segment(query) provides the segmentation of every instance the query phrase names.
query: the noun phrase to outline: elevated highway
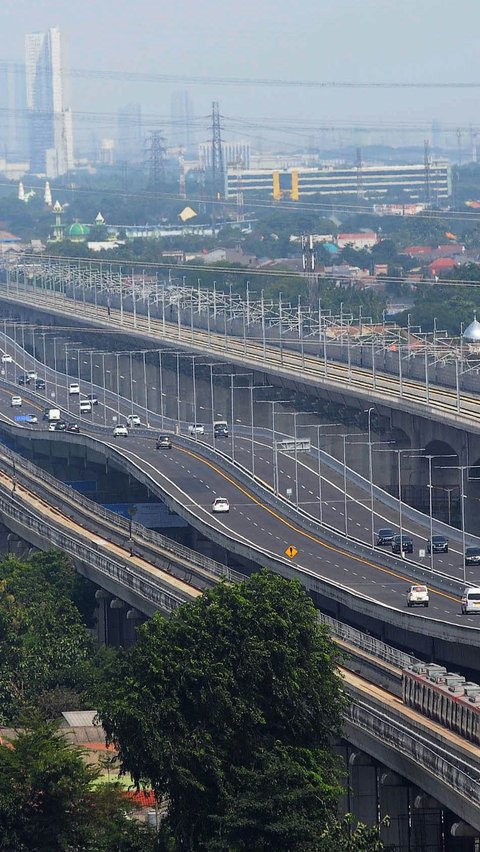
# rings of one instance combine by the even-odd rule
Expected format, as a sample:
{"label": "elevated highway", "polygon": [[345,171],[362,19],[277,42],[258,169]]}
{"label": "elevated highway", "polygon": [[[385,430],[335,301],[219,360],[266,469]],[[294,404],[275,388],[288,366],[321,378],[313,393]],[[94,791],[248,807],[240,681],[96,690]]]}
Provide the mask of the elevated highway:
{"label": "elevated highway", "polygon": [[[150,615],[159,610],[170,614],[181,602],[193,599],[222,575],[232,583],[241,578],[218,565],[135,525],[134,536],[135,547],[132,555],[125,521],[85,499],[12,452],[3,447],[0,451],[0,515],[3,521],[33,544],[42,547],[57,546],[69,553],[81,571],[110,592],[110,605],[117,609],[125,602],[129,608],[126,618]],[[402,667],[412,663],[412,658],[325,616],[320,616],[349,655],[349,669],[362,667],[366,675],[360,676],[345,667],[342,672],[346,690],[352,701],[345,715],[345,735],[352,745],[367,753],[449,808],[468,825],[479,831],[480,762],[477,748],[440,725],[425,721],[421,715],[403,705],[398,695]],[[391,802],[388,809],[395,837],[401,829]],[[379,805],[373,796],[372,820]],[[183,572],[189,576],[185,581],[177,575]],[[380,680],[387,686],[373,685]]]}
{"label": "elevated highway", "polygon": [[[4,414],[1,430],[34,454],[55,455],[65,459],[82,458],[87,465],[89,454],[100,454],[141,482],[188,522],[227,551],[240,557],[251,566],[263,564],[288,576],[297,576],[328,611],[354,623],[365,626],[400,646],[415,648],[429,658],[447,660],[453,665],[476,666],[480,629],[474,617],[461,615],[458,601],[464,584],[453,575],[443,574],[383,554],[381,558],[360,542],[347,541],[336,533],[322,528],[313,519],[272,494],[261,482],[254,481],[248,471],[236,466],[207,446],[180,436],[174,436],[174,450],[161,452],[155,449],[154,437],[146,431],[133,432],[121,443],[113,441],[108,431],[99,426],[86,427],[80,435],[50,432],[8,423],[9,415]],[[405,593],[408,583],[426,578],[432,590],[431,608],[421,613],[405,609]],[[229,515],[213,516],[210,509],[213,496],[226,495],[232,505]],[[294,545],[299,551],[293,564],[284,554],[289,545]],[[12,391],[2,391],[3,400],[9,400]],[[9,411],[5,402],[2,410]]]}
{"label": "elevated highway", "polygon": [[463,390],[460,385],[450,387],[403,376],[401,364],[398,374],[387,373],[372,364],[368,367],[336,362],[319,351],[314,357],[304,350],[298,351],[298,341],[277,345],[265,339],[261,342],[246,336],[242,339],[238,337],[195,326],[192,317],[182,317],[179,310],[173,321],[152,308],[147,313],[147,306],[131,293],[99,293],[84,282],[81,287],[67,279],[55,290],[48,290],[49,282],[31,272],[31,265],[6,270],[6,282],[0,285],[0,296],[5,302],[31,309],[71,321],[73,312],[77,320],[96,327],[115,328],[134,339],[153,345],[176,347],[200,354],[206,354],[264,374],[270,379],[292,387],[327,394],[341,403],[356,398],[360,405],[371,403],[445,425],[480,437],[480,398],[478,393]]}

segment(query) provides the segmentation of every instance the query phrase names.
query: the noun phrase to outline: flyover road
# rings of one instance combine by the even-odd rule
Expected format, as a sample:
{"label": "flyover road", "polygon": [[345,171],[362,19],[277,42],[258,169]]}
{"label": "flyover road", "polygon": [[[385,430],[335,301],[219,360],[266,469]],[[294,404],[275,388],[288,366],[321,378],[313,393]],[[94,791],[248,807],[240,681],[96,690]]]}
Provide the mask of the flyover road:
{"label": "flyover road", "polygon": [[[33,395],[31,386],[17,388],[25,403],[18,416],[30,411],[39,417],[38,429],[48,428],[40,419],[47,403],[59,405],[66,413],[66,418],[80,423],[83,431],[88,430],[89,425],[104,426],[110,424],[105,433],[111,432],[112,417],[123,423],[129,413],[138,413],[141,418],[145,419],[145,409],[125,398],[89,382],[79,381],[83,398],[87,393],[96,392],[99,403],[93,407],[91,415],[84,415],[80,420],[78,396],[69,397],[66,374],[57,372],[35,360],[9,338],[2,339],[3,351],[7,351],[15,361],[3,365],[7,386],[13,391],[15,380],[27,370],[34,369],[46,382],[46,388]],[[371,494],[368,481],[352,480],[349,469],[347,477],[335,461],[322,451],[321,482],[322,518],[325,525],[347,537],[372,545]],[[298,481],[298,506],[318,520],[320,493],[318,471],[318,460],[308,453],[297,453],[297,460],[290,454],[280,452],[274,460],[271,431],[254,430],[253,454],[256,477],[272,490],[275,477],[273,468],[277,466],[278,492],[285,494],[290,487],[294,501]],[[434,531],[446,533],[450,540],[449,553],[433,554],[434,569],[463,580],[462,540],[458,529],[442,524],[439,528],[433,527]],[[218,450],[234,456],[248,470],[252,471],[252,437],[249,430],[236,428],[228,439],[217,439],[215,443]],[[375,487],[373,496],[374,528],[389,526],[398,530],[399,514],[399,503]],[[409,519],[405,505],[403,511],[402,531],[413,536],[415,554],[425,547],[430,534],[430,519],[418,513]],[[167,432],[178,432],[178,424],[153,412],[148,412],[148,418],[152,428],[168,425]],[[211,429],[207,427],[205,436],[195,436],[196,448],[200,454],[205,443],[212,447]],[[466,571],[465,579],[474,585],[478,579],[472,569]],[[466,543],[478,543],[470,535]],[[285,436],[276,431],[276,440]],[[186,432],[187,424],[182,422],[181,429]],[[430,556],[422,560],[430,566]],[[32,401],[27,408],[27,398]],[[347,498],[344,491],[345,479]]]}
{"label": "flyover road", "polygon": [[[257,552],[258,563],[262,565],[262,555],[285,562],[285,551],[290,545],[299,550],[293,565],[317,578],[324,578],[356,595],[397,610],[404,611],[406,586],[415,581],[408,565],[398,561],[398,569],[389,567],[374,555],[369,559],[326,541],[321,535],[310,532],[279,512],[267,499],[263,499],[239,480],[233,465],[228,472],[214,461],[205,457],[192,440],[189,446],[175,442],[172,450],[156,451],[154,438],[131,430],[128,438],[113,440],[110,434],[91,433],[110,453],[119,454],[128,460],[146,476],[159,493],[168,492],[176,501],[180,512],[194,526],[199,522],[223,536],[226,547],[231,539],[248,545]],[[422,623],[429,620],[480,630],[479,622],[472,616],[461,616],[458,595],[432,588],[430,608],[412,611],[412,615]],[[0,406],[4,419],[14,422],[15,410],[8,407],[12,392],[1,389]],[[212,515],[211,504],[215,496],[226,496],[230,503],[230,513],[221,515]],[[54,441],[60,438],[54,433],[44,434],[45,438]],[[33,436],[35,432],[21,426],[16,427]],[[61,438],[76,441],[78,437],[72,434]]]}
{"label": "flyover road", "polygon": [[463,391],[457,395],[456,390],[429,383],[428,388],[425,383],[359,367],[354,367],[282,348],[236,337],[219,334],[144,316],[139,313],[91,304],[87,300],[86,290],[75,300],[66,296],[64,292],[48,292],[43,288],[19,281],[12,285],[0,283],[0,296],[9,302],[27,307],[30,301],[39,309],[71,319],[73,307],[75,316],[96,325],[120,329],[159,345],[167,345],[227,359],[232,363],[282,378],[293,383],[324,389],[336,395],[347,394],[365,401],[392,407],[401,405],[405,411],[480,434],[480,397]]}

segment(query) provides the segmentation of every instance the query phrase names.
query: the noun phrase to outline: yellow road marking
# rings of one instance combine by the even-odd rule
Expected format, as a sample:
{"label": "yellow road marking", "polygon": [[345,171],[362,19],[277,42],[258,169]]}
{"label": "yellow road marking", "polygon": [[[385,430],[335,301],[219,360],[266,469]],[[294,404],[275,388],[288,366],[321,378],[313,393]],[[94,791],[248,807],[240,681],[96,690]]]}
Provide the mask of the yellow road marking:
{"label": "yellow road marking", "polygon": [[[184,448],[177,445],[176,449],[201,462],[223,478],[232,485],[255,504],[262,508],[288,528],[299,535],[339,555],[348,557],[353,561],[369,566],[395,578],[400,579],[410,584],[414,581],[400,573],[393,570],[372,562],[364,558],[341,549],[297,527],[255,496],[213,463],[190,450]],[[459,602],[459,598],[435,589],[431,589],[433,593],[455,602]]]}

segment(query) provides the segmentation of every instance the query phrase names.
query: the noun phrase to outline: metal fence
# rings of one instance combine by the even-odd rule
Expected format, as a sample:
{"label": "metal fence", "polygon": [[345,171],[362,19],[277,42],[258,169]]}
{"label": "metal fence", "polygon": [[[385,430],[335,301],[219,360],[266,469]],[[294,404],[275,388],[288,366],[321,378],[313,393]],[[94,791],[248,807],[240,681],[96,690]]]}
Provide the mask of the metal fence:
{"label": "metal fence", "polygon": [[33,532],[41,539],[62,550],[69,555],[83,562],[154,604],[164,611],[172,612],[185,601],[172,593],[161,589],[157,580],[148,578],[140,569],[133,565],[126,566],[100,553],[92,547],[82,544],[72,536],[67,535],[37,516],[30,508],[22,506],[17,498],[10,495],[6,496],[0,495],[0,513],[4,516],[16,521],[19,525]]}
{"label": "metal fence", "polygon": [[400,669],[403,669],[421,661],[413,656],[405,653],[373,637],[339,621],[323,613],[319,613],[319,619],[320,623],[328,626],[332,635],[348,644],[360,649],[371,655]]}

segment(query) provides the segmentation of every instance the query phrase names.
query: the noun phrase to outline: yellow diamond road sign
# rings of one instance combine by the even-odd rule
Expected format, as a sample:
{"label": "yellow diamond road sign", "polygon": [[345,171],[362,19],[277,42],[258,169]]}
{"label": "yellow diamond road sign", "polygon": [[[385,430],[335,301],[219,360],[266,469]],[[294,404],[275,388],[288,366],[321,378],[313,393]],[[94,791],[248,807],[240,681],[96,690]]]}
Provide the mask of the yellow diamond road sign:
{"label": "yellow diamond road sign", "polygon": [[288,557],[292,559],[298,554],[298,550],[293,545],[289,545],[285,551],[285,553]]}

